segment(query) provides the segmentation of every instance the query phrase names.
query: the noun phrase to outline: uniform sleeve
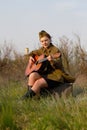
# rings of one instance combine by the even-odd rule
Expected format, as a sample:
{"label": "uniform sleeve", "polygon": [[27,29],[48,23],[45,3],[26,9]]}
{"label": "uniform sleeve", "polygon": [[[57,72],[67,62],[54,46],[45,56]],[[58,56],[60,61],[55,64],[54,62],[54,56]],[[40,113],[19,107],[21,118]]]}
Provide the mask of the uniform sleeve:
{"label": "uniform sleeve", "polygon": [[51,62],[51,66],[52,64],[53,68],[57,69],[61,69],[63,67],[62,64],[62,60],[60,56],[59,58],[57,58],[52,61]]}
{"label": "uniform sleeve", "polygon": [[62,60],[61,56],[62,57],[60,50],[57,48],[55,50],[55,53],[60,53],[60,57],[54,59],[50,62],[52,67],[55,69],[63,69]]}

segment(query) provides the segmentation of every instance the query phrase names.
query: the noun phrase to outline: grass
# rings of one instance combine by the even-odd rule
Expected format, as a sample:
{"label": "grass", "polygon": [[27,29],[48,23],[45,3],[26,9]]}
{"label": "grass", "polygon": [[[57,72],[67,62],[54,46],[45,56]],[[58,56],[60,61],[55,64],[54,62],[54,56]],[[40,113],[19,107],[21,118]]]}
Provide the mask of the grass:
{"label": "grass", "polygon": [[87,117],[87,95],[83,95],[81,98],[80,96],[75,98],[71,97],[67,98],[68,99],[60,98],[56,99],[52,96],[49,96],[45,98],[42,97],[38,99],[39,98],[30,99],[26,101],[22,101],[18,100],[23,94],[26,90],[26,87],[23,87],[21,83],[22,82],[16,82],[10,81],[8,85],[2,86],[0,88],[0,130],[86,130],[87,128],[87,121],[86,123]]}

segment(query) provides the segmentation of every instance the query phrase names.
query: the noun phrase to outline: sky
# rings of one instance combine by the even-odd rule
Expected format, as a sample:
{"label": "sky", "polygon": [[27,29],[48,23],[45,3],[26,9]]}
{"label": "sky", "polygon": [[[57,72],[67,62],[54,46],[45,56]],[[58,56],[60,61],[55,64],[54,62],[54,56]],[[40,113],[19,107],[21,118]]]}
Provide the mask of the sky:
{"label": "sky", "polygon": [[76,34],[80,36],[82,46],[87,49],[87,44],[86,46],[87,40],[87,0],[0,0],[0,44],[3,45],[5,44],[3,43],[11,44],[12,42],[12,44],[17,51],[21,53],[24,53],[25,48],[29,48],[30,52],[31,51],[36,48],[38,48],[39,41],[38,34],[41,30],[45,30],[46,31],[52,36],[52,40],[54,43],[58,42],[59,38],[63,36],[63,35],[67,36],[65,37],[74,38],[74,34]]}

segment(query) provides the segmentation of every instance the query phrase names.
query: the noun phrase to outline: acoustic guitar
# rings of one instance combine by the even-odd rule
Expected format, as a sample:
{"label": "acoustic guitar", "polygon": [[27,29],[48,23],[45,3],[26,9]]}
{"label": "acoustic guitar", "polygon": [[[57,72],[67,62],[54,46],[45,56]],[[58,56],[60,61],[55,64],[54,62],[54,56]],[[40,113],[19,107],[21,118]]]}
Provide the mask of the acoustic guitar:
{"label": "acoustic guitar", "polygon": [[[34,60],[36,61],[32,63],[32,66],[28,61],[28,64],[25,70],[25,76],[29,77],[27,76],[29,76],[31,72],[36,71],[38,71],[41,67],[43,62],[49,59],[46,59],[48,58],[43,56],[45,55],[39,55],[41,56],[35,55]],[[59,57],[60,55],[60,53],[56,53],[55,55],[54,53],[54,59]]]}

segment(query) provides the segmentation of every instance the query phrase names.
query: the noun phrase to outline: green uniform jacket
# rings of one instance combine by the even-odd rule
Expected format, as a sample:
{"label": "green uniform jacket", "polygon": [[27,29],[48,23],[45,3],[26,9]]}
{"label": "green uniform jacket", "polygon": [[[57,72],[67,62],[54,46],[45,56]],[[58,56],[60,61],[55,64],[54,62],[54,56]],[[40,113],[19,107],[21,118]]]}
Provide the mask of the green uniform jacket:
{"label": "green uniform jacket", "polygon": [[[71,76],[69,75],[64,72],[64,68],[62,64],[62,60],[61,55],[60,57],[53,60],[49,62],[50,61],[47,61],[43,62],[43,64],[41,70],[39,71],[41,75],[49,79],[60,82],[74,82],[75,79]],[[44,54],[46,57],[50,55],[56,54],[56,53],[60,52],[58,48],[51,43],[49,47],[47,49],[43,47],[40,48],[29,53],[29,57],[30,56],[34,57],[36,55],[40,56],[40,55]]]}

